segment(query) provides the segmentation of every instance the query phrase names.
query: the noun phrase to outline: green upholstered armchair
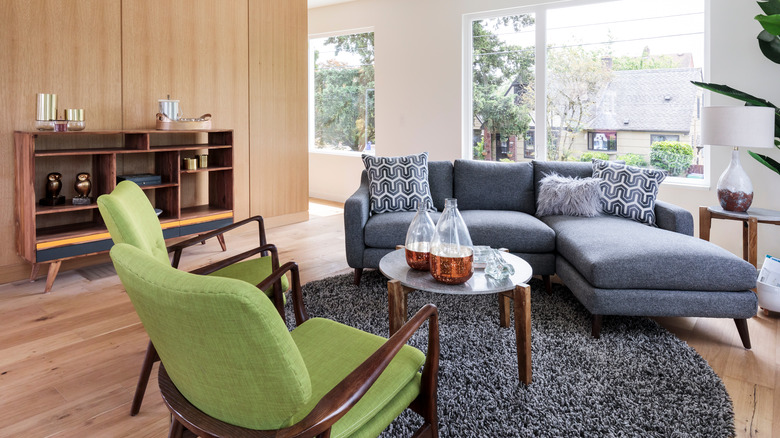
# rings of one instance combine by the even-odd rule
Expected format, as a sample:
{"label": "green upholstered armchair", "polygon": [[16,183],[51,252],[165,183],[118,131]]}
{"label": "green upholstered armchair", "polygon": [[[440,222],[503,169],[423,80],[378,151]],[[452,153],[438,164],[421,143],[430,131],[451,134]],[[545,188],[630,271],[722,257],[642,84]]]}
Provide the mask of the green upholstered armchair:
{"label": "green upholstered armchair", "polygon": [[[290,332],[270,300],[250,284],[239,280],[195,275],[174,269],[166,263],[131,245],[117,243],[110,252],[116,270],[135,308],[161,359],[159,382],[164,401],[173,415],[169,436],[181,436],[185,428],[201,436],[307,437],[356,437],[377,436],[408,406],[423,416],[425,423],[415,436],[438,436],[436,401],[438,362],[438,315],[435,305],[426,305],[388,340],[323,318],[305,319]],[[427,355],[405,343],[427,319],[429,335]],[[292,293],[293,303],[303,299],[298,289]]]}
{"label": "green upholstered armchair", "polygon": [[[115,244],[126,243],[134,246],[160,261],[170,265],[169,253],[173,253],[173,268],[178,267],[182,252],[187,247],[202,243],[213,237],[221,237],[223,233],[241,226],[254,223],[258,224],[259,243],[257,247],[197,269],[191,272],[199,274],[239,279],[255,285],[271,297],[278,312],[284,319],[284,292],[290,287],[285,273],[289,271],[292,275],[293,288],[301,289],[297,265],[288,263],[280,267],[277,250],[273,244],[267,244],[262,216],[256,216],[186,240],[167,247],[163,237],[161,224],[149,200],[141,188],[131,181],[123,181],[118,184],[111,194],[106,194],[99,197],[97,202],[101,215]],[[137,415],[140,408],[153,364],[158,359],[154,345],[150,341],[147,350],[131,408],[131,416]],[[296,308],[295,316],[298,323],[305,318],[305,308]]]}

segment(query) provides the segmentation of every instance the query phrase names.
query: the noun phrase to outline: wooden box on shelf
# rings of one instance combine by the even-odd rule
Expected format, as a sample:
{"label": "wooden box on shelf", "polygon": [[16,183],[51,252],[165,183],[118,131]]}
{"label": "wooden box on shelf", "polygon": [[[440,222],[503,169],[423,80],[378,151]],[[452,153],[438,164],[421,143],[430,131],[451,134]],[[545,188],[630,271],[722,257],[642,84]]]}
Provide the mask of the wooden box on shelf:
{"label": "wooden box on shelf", "polygon": [[[141,186],[155,207],[162,210],[160,219],[165,239],[209,231],[233,222],[233,130],[168,131],[146,130],[105,131],[49,132],[45,131],[15,132],[15,192],[15,215],[17,230],[17,252],[32,265],[31,280],[36,279],[41,263],[50,263],[45,291],[49,292],[63,260],[106,252],[113,244],[94,201],[101,194],[110,193],[116,185],[118,175],[149,173],[160,176],[160,183]],[[61,173],[61,194],[66,198],[64,204],[49,206],[38,203],[46,194],[47,175],[53,172]],[[73,204],[75,176],[83,171],[91,175],[91,202],[87,204]],[[191,170],[183,169],[183,158],[195,154],[208,154],[208,167]]]}

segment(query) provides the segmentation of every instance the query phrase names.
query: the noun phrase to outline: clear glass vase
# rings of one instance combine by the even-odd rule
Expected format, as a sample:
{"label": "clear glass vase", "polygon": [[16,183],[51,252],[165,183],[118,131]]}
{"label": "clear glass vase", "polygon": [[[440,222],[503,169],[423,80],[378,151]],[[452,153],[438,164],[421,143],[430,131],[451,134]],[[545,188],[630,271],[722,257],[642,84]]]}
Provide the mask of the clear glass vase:
{"label": "clear glass vase", "polygon": [[422,202],[418,206],[418,210],[408,229],[405,242],[405,251],[407,264],[413,269],[427,271],[430,269],[430,246],[434,235],[435,227],[433,222]]}
{"label": "clear glass vase", "polygon": [[433,277],[438,281],[448,284],[461,284],[469,280],[473,274],[473,245],[467,228],[457,208],[457,200],[448,197],[445,201],[445,208],[436,226],[434,235],[431,245],[431,251],[430,270]]}

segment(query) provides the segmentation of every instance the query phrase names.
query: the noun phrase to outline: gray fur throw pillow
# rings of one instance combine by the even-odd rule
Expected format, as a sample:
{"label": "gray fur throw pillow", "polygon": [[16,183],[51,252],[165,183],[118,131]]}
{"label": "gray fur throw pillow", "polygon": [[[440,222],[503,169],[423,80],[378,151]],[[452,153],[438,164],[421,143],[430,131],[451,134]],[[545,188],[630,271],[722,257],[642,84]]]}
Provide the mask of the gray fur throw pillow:
{"label": "gray fur throw pillow", "polygon": [[600,179],[596,178],[579,178],[565,177],[553,172],[541,179],[537,202],[537,216],[561,215],[591,217],[598,215],[602,212],[599,187]]}

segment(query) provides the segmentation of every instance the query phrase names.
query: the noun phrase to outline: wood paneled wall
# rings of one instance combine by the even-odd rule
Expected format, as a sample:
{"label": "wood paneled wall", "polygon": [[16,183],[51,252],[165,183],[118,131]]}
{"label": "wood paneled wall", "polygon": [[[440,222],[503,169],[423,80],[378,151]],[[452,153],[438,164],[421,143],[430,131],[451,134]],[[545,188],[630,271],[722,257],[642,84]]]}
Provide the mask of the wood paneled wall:
{"label": "wood paneled wall", "polygon": [[[0,65],[0,102],[4,103],[5,114],[0,119],[0,183],[8,189],[0,192],[0,234],[13,237],[16,228],[13,213],[13,130],[33,130],[37,92],[58,93],[58,108],[85,108],[87,129],[129,129],[153,127],[158,98],[178,98],[185,116],[192,117],[211,112],[214,127],[235,129],[234,167],[237,219],[260,213],[273,225],[308,219],[307,94],[307,0],[4,0],[0,2],[0,52],[5,57]],[[0,284],[29,276],[30,266],[19,258],[12,238],[0,240]],[[105,260],[105,256],[65,262],[63,270]]]}
{"label": "wood paneled wall", "polygon": [[[249,5],[249,21],[254,24],[249,28],[250,122],[250,143],[259,146],[253,149],[250,155],[250,164],[253,171],[250,177],[250,203],[253,214],[264,211],[290,222],[306,220],[308,200],[307,67],[308,32],[307,27],[307,2],[303,0],[287,1],[251,1]],[[301,197],[300,193],[306,193],[306,197]]]}

